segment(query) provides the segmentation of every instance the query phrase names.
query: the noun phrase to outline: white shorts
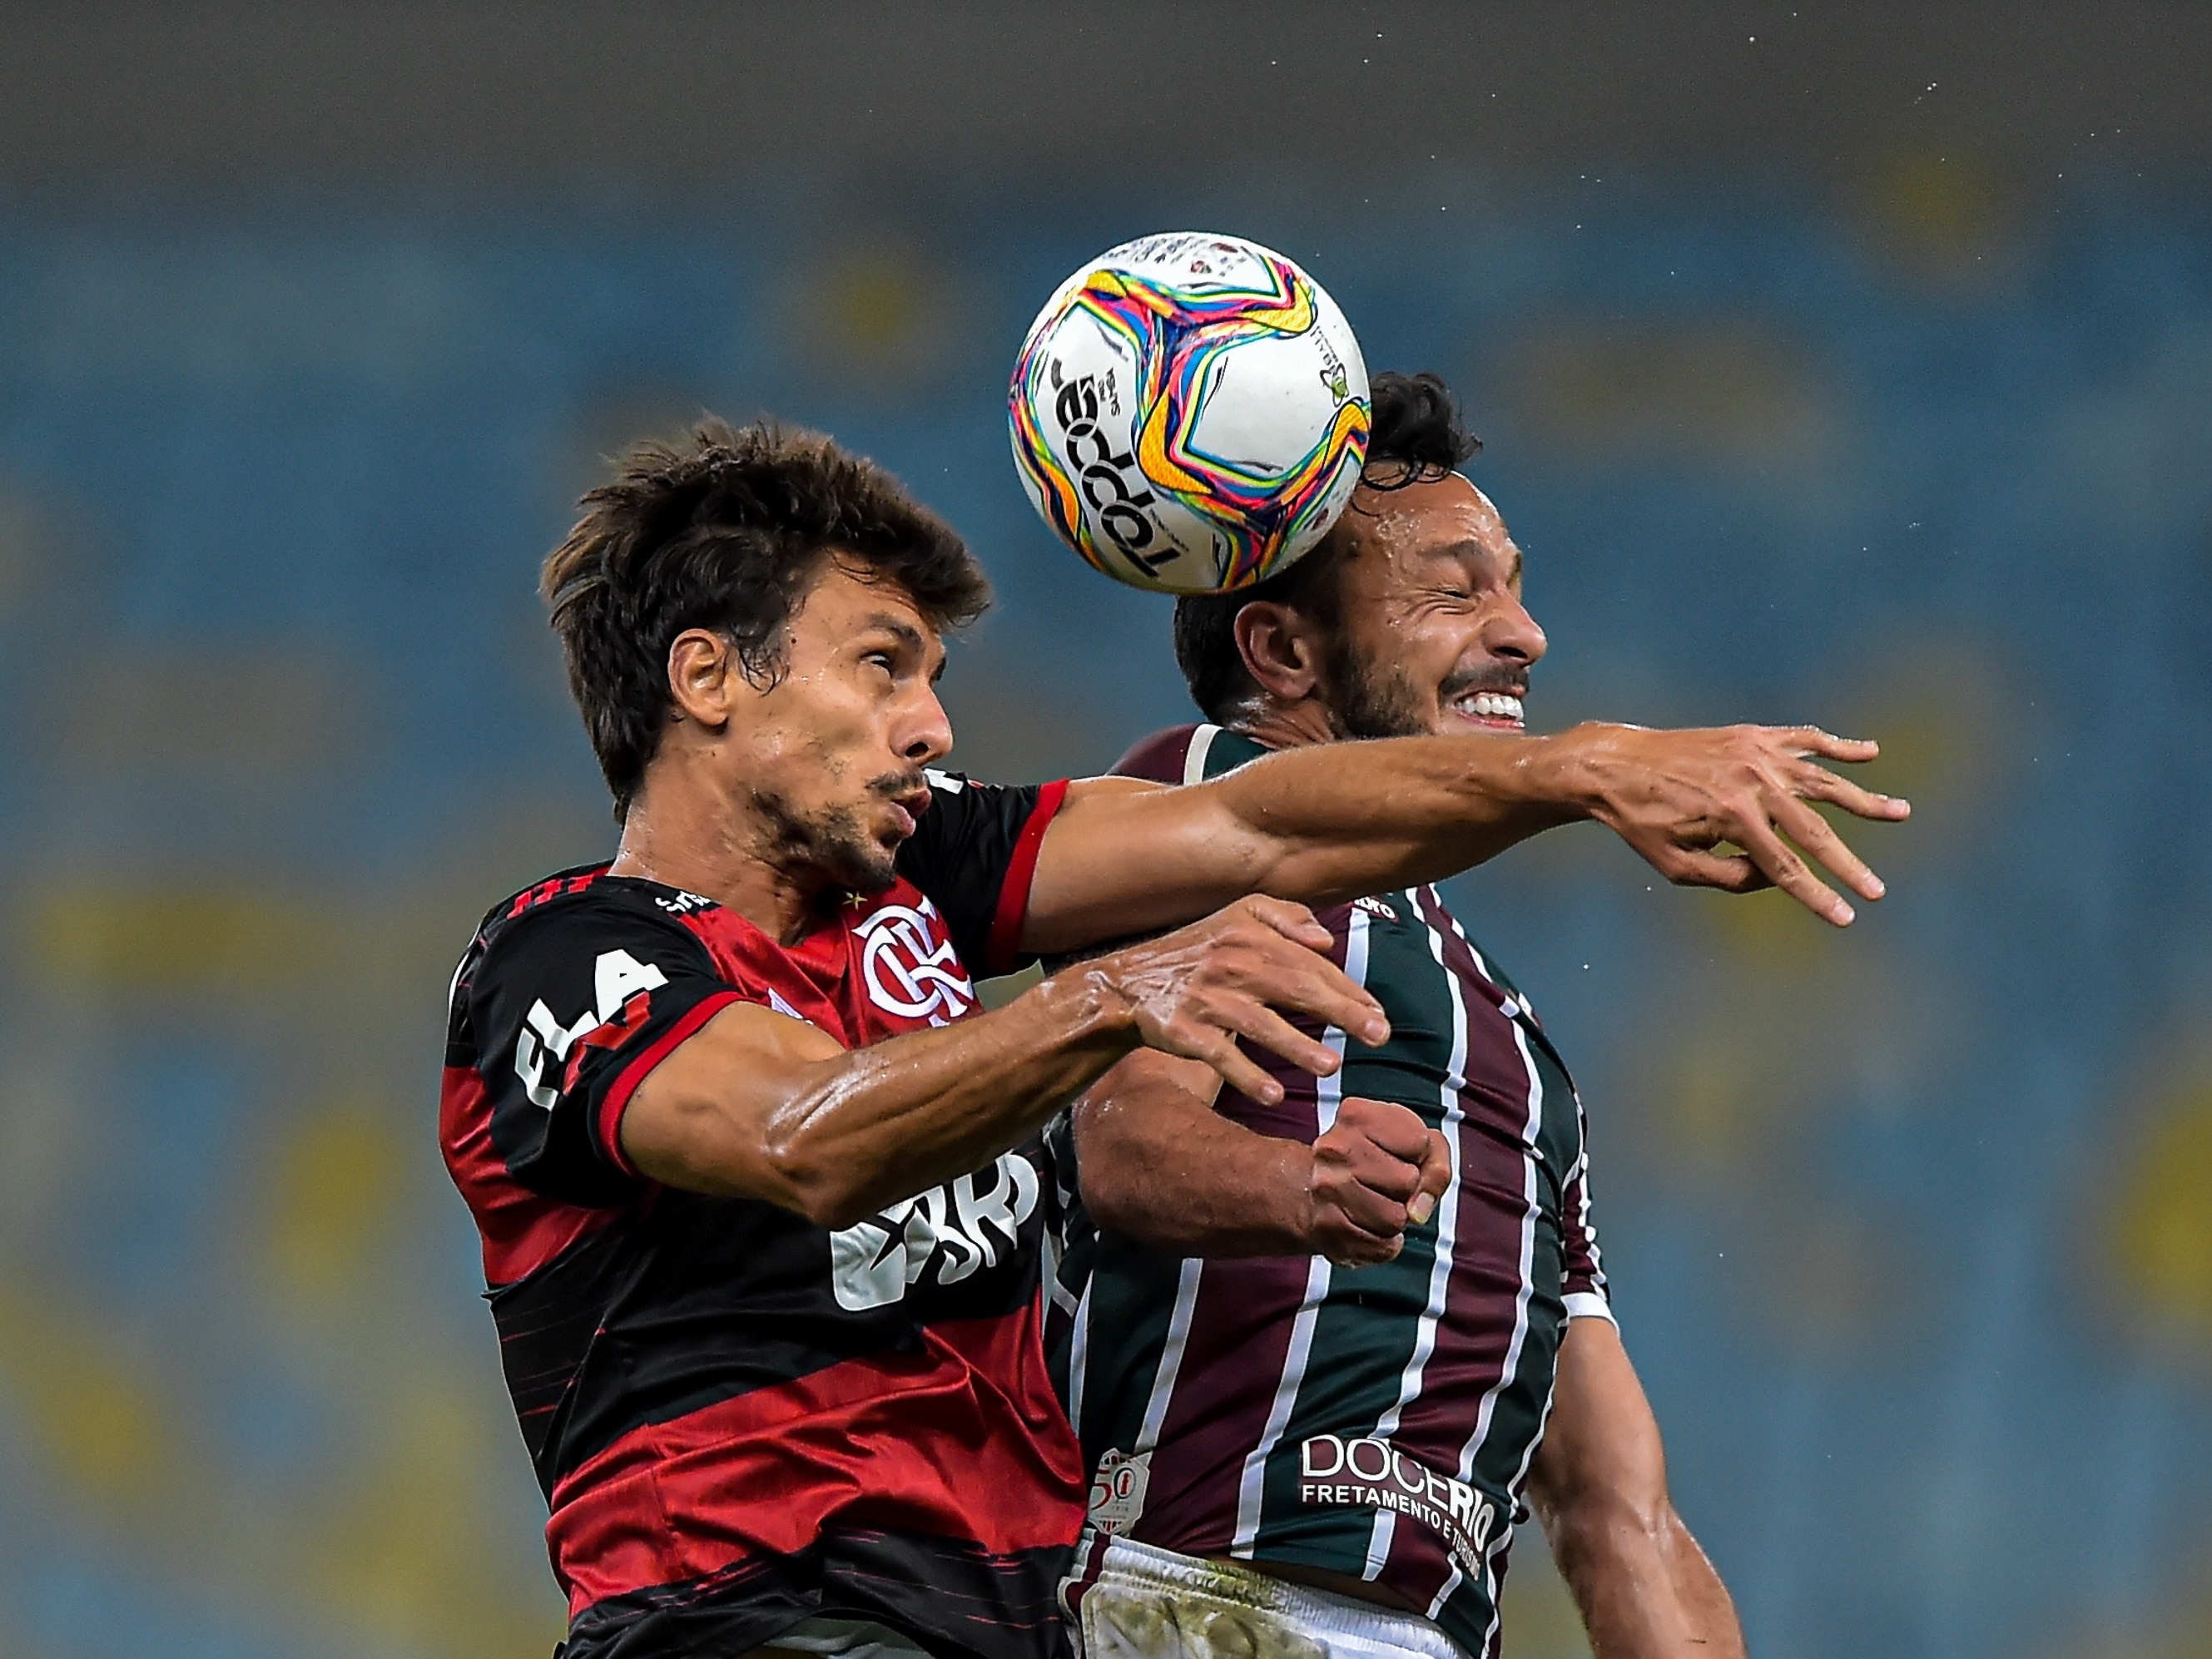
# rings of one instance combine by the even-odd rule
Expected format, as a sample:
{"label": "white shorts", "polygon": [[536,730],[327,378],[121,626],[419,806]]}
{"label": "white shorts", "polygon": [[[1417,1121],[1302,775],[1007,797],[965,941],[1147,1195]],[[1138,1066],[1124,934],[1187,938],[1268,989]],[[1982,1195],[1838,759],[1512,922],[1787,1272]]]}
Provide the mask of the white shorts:
{"label": "white shorts", "polygon": [[1463,1650],[1431,1622],[1419,1617],[1236,1566],[1117,1538],[1107,1544],[1096,1577],[1081,1595],[1074,1637],[1082,1659],[1468,1659]]}

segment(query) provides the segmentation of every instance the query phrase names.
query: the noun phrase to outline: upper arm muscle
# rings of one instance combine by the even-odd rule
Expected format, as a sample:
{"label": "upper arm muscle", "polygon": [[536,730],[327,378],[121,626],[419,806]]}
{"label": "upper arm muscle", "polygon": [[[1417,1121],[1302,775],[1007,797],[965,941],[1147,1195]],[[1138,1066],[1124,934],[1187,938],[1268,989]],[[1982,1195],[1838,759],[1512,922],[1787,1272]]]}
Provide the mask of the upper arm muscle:
{"label": "upper arm muscle", "polygon": [[623,1152],[642,1174],[667,1186],[724,1196],[749,1196],[787,1203],[789,1195],[776,1164],[776,1134],[781,1116],[847,1052],[836,1040],[812,1024],[747,1002],[727,1006],[662,1060],[639,1085],[624,1110],[619,1133]]}
{"label": "upper arm muscle", "polygon": [[1565,1509],[1583,1502],[1626,1503],[1640,1512],[1655,1512],[1668,1501],[1663,1449],[1656,1419],[1615,1327],[1606,1319],[1589,1317],[1571,1320],[1560,1349],[1553,1411],[1530,1478],[1543,1508]]}
{"label": "upper arm muscle", "polygon": [[1040,845],[1022,941],[1024,950],[1049,953],[1182,925],[1250,890],[1257,848],[1207,786],[1184,789],[1131,778],[1098,777],[1074,781]]}

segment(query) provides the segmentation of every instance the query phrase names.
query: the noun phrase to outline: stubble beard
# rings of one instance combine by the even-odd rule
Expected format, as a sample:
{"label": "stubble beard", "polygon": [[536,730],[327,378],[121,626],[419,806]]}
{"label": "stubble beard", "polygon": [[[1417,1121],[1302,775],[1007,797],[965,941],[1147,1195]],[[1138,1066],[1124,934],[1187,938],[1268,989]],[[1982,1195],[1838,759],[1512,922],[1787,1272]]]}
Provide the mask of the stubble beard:
{"label": "stubble beard", "polygon": [[[881,893],[897,881],[896,848],[887,848],[880,838],[868,831],[860,808],[843,804],[807,814],[780,794],[756,791],[754,800],[765,824],[775,862],[820,877],[829,890],[866,895]],[[891,775],[871,781],[869,794],[888,800],[914,791],[923,781],[921,772]]]}
{"label": "stubble beard", "polygon": [[1448,678],[1431,699],[1421,692],[1401,667],[1361,659],[1344,641],[1335,641],[1328,662],[1328,714],[1334,734],[1339,740],[1431,735],[1442,729],[1437,713],[1439,706],[1473,691],[1486,690],[1521,693],[1528,677],[1506,669],[1456,674]]}
{"label": "stubble beard", "polygon": [[1340,639],[1329,654],[1328,714],[1334,737],[1340,740],[1427,735],[1435,730],[1434,723],[1422,707],[1422,699],[1402,669],[1393,666],[1383,667],[1360,658]]}

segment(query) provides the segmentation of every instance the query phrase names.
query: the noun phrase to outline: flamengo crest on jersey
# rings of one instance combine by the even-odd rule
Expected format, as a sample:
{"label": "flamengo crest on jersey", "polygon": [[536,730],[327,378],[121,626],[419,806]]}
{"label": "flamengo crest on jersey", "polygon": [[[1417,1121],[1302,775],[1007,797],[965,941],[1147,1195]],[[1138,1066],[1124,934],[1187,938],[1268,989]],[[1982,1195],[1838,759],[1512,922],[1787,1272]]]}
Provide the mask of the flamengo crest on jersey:
{"label": "flamengo crest on jersey", "polygon": [[962,969],[951,939],[935,927],[936,908],[925,899],[917,908],[892,903],[873,910],[854,932],[863,942],[862,971],[870,998],[879,1009],[899,1018],[942,1025],[975,1010],[978,1000],[971,981]]}

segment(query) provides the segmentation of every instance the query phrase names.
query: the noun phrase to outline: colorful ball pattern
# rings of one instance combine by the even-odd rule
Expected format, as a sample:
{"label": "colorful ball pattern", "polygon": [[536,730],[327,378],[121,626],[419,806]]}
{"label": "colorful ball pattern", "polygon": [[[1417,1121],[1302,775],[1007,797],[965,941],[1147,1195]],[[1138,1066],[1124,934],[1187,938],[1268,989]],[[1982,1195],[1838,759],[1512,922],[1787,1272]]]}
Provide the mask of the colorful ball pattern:
{"label": "colorful ball pattern", "polygon": [[1150,235],[1111,249],[1063,282],[1030,328],[1010,392],[1010,429],[1016,470],[1047,524],[1097,569],[1141,588],[1182,593],[1238,590],[1286,568],[1319,542],[1346,506],[1365,460],[1370,421],[1367,371],[1349,324],[1327,293],[1290,259],[1250,241],[1200,232]]}

